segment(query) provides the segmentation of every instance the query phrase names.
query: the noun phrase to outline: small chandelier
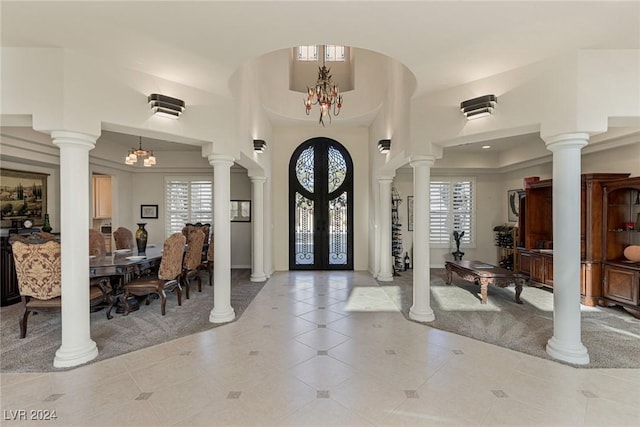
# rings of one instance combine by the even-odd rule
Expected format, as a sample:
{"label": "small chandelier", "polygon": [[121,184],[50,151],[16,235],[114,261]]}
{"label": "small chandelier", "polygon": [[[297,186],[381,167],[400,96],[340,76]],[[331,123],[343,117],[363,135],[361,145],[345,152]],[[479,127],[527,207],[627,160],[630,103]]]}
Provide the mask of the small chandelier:
{"label": "small chandelier", "polygon": [[148,150],[142,148],[142,137],[139,137],[139,148],[133,148],[130,150],[125,158],[125,164],[130,165],[137,164],[138,158],[142,158],[145,167],[149,167],[156,164],[156,159],[152,151]]}
{"label": "small chandelier", "polygon": [[338,86],[331,81],[332,77],[329,70],[325,65],[324,53],[323,55],[323,64],[319,69],[317,81],[314,87],[307,87],[308,96],[304,101],[306,109],[306,115],[310,115],[311,105],[320,105],[320,111],[319,124],[325,126],[324,117],[328,116],[331,122],[331,109],[336,117],[338,115],[342,106],[342,95],[339,94]]}

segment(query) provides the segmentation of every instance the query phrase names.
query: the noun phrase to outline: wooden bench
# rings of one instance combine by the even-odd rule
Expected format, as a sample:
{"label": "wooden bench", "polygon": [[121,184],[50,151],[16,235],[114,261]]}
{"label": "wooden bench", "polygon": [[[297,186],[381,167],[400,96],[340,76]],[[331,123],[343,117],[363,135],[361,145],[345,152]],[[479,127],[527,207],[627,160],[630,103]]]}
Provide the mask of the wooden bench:
{"label": "wooden bench", "polygon": [[522,291],[522,286],[528,282],[528,276],[510,271],[506,269],[478,261],[458,260],[460,261],[446,261],[445,265],[446,271],[446,285],[452,284],[452,273],[455,272],[461,279],[473,282],[481,287],[482,304],[486,304],[487,298],[487,289],[489,285],[501,287],[506,287],[511,284],[515,284],[515,302],[521,305],[520,295]]}

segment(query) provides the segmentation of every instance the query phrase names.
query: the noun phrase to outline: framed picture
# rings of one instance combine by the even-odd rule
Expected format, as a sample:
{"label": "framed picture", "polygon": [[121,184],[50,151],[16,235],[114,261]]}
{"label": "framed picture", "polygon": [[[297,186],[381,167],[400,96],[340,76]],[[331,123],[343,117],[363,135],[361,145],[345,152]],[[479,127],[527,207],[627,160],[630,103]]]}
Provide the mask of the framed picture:
{"label": "framed picture", "polygon": [[251,201],[247,200],[231,200],[230,203],[230,218],[231,222],[251,222]]}
{"label": "framed picture", "polygon": [[508,190],[508,222],[517,222],[519,217],[519,207],[520,203],[519,196],[519,192],[518,188],[513,190]]}
{"label": "framed picture", "polygon": [[408,212],[407,219],[408,231],[413,231],[414,227],[413,226],[413,196],[408,196],[407,199],[407,206]]}
{"label": "framed picture", "polygon": [[4,169],[0,169],[0,228],[21,228],[24,221],[29,220],[35,226],[42,226],[44,222],[44,217],[47,212],[47,174]]}
{"label": "framed picture", "polygon": [[158,205],[141,205],[141,215],[140,213],[141,218],[146,219],[146,218],[153,219],[157,219],[158,217]]}

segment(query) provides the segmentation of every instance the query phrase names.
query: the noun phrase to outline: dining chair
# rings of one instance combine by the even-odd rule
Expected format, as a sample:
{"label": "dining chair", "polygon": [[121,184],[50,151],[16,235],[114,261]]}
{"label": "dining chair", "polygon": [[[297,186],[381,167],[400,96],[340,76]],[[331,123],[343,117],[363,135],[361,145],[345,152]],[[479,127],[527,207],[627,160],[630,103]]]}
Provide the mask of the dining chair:
{"label": "dining chair", "polygon": [[184,257],[182,273],[181,279],[186,291],[186,298],[189,299],[190,291],[190,281],[195,278],[198,284],[198,291],[202,292],[202,283],[198,268],[202,261],[202,252],[205,236],[203,232],[200,228],[194,228],[189,233],[187,240],[187,249]]}
{"label": "dining chair", "polygon": [[213,287],[213,278],[214,256],[214,252],[213,237],[212,237],[207,249],[205,258],[197,268],[200,271],[207,271],[209,279],[209,285]]}
{"label": "dining chair", "polygon": [[98,231],[94,229],[89,229],[89,255],[98,256],[102,256],[106,254],[106,244],[103,235]]}
{"label": "dining chair", "polygon": [[[24,239],[18,239],[11,241],[19,290],[24,311],[19,320],[21,339],[26,337],[28,316],[31,312],[52,311],[60,311],[62,306],[61,265],[61,247],[58,241],[46,237],[40,240],[36,238]],[[107,278],[95,282],[91,282],[89,296],[91,308],[104,303],[108,304],[107,318],[111,319],[111,311],[114,301],[111,295],[112,290]]]}
{"label": "dining chair", "polygon": [[164,317],[166,310],[166,292],[176,291],[177,295],[178,305],[182,305],[182,289],[181,285],[182,263],[186,239],[182,233],[174,233],[164,241],[162,258],[160,264],[157,276],[146,276],[135,279],[130,282],[123,285],[123,292],[122,300],[124,308],[124,315],[128,315],[130,308],[128,302],[129,295],[142,296],[146,296],[145,304],[149,306],[150,300],[149,295],[157,294],[161,300],[161,313]]}
{"label": "dining chair", "polygon": [[130,249],[134,247],[134,239],[132,231],[124,227],[118,227],[113,233],[114,238],[116,247],[116,250],[125,249]]}

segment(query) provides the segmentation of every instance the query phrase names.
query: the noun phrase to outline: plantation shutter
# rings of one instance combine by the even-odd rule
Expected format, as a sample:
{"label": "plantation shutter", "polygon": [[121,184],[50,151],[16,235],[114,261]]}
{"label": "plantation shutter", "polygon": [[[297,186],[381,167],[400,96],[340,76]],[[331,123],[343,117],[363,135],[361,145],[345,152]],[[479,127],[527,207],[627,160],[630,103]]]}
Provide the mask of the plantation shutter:
{"label": "plantation shutter", "polygon": [[474,183],[472,179],[432,179],[430,186],[430,244],[441,245],[450,245],[453,240],[453,231],[465,232],[460,243],[471,244],[473,234],[473,205]]}
{"label": "plantation shutter", "polygon": [[212,180],[207,180],[176,177],[178,178],[167,178],[165,195],[166,201],[166,230],[167,236],[177,232],[181,232],[186,223],[211,223],[212,219]]}

